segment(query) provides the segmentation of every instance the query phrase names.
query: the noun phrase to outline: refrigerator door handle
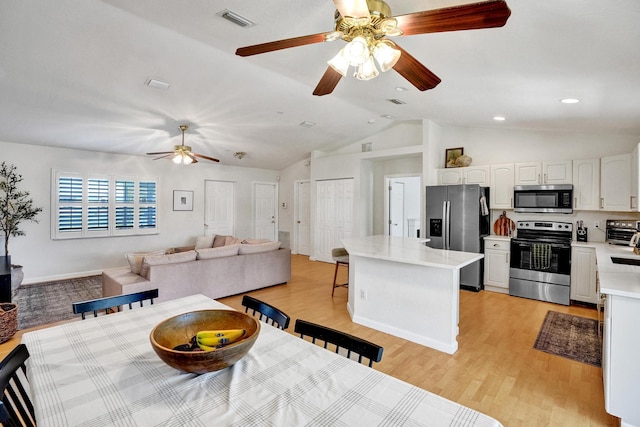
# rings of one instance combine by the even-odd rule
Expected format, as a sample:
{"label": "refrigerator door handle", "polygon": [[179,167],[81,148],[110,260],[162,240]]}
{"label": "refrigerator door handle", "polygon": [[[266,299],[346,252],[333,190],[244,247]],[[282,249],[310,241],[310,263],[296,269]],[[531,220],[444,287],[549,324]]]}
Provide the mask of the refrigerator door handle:
{"label": "refrigerator door handle", "polygon": [[444,234],[445,236],[443,245],[445,250],[449,250],[450,248],[450,213],[451,215],[450,208],[450,201],[445,201],[444,203],[445,207],[445,211],[443,216],[444,218]]}

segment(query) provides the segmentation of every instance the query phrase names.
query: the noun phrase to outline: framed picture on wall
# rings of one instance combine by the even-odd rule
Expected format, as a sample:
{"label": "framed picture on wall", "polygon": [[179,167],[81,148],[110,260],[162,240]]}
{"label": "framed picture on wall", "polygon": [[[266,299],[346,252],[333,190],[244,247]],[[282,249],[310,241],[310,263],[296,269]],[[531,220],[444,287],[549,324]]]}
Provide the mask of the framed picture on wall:
{"label": "framed picture on wall", "polygon": [[455,163],[456,159],[464,154],[464,150],[463,147],[457,147],[459,148],[454,148],[446,149],[445,154],[445,167],[447,168],[454,167],[458,167]]}
{"label": "framed picture on wall", "polygon": [[173,211],[193,211],[193,191],[174,190],[173,195]]}

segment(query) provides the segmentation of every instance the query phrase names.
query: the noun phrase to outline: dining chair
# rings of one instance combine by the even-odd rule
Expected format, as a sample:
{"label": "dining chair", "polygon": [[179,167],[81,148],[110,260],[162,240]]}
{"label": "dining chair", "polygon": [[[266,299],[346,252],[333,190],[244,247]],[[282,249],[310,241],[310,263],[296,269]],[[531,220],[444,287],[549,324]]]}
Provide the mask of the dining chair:
{"label": "dining chair", "polygon": [[383,352],[383,347],[355,336],[317,324],[312,323],[301,319],[297,319],[295,324],[294,331],[300,334],[301,339],[307,336],[312,338],[311,342],[315,344],[317,340],[324,341],[324,348],[328,350],[328,344],[333,344],[335,347],[335,353],[339,353],[339,349],[346,349],[346,358],[351,358],[351,353],[357,354],[359,363],[363,363],[363,357],[369,359],[368,367],[372,367],[373,362],[380,362]]}
{"label": "dining chair", "polygon": [[349,254],[345,248],[333,248],[332,251],[332,257],[335,262],[335,267],[333,283],[332,296],[333,297],[335,290],[335,288],[340,287],[348,287],[348,282],[343,284],[336,284],[339,266],[346,266],[348,272],[349,264]]}
{"label": "dining chair", "polygon": [[129,304],[129,309],[133,308],[132,304],[135,302],[139,302],[141,308],[143,305],[143,301],[149,300],[152,305],[154,298],[158,298],[158,289],[154,289],[130,294],[120,295],[72,303],[73,311],[74,314],[81,314],[84,321],[85,317],[85,313],[93,311],[94,317],[97,317],[98,311],[104,309],[107,315],[112,307],[117,307],[117,312],[121,311],[121,306],[125,304]]}
{"label": "dining chair", "polygon": [[4,426],[24,426],[31,427],[36,425],[34,409],[27,390],[29,388],[26,376],[26,369],[25,362],[29,357],[29,353],[25,344],[18,344],[0,363],[0,388],[2,391],[2,399],[0,403],[0,423]]}
{"label": "dining chair", "polygon": [[290,317],[280,310],[273,306],[248,295],[243,296],[242,304],[245,308],[245,312],[246,314],[250,308],[252,311],[252,315],[256,315],[256,312],[260,313],[259,319],[261,322],[264,316],[265,319],[265,323],[273,325],[283,330],[288,328],[290,321]]}

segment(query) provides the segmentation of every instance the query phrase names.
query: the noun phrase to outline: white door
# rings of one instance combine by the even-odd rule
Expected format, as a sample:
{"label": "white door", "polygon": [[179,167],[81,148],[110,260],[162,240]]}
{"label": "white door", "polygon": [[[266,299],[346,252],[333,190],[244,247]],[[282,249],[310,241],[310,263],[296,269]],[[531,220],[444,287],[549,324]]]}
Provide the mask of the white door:
{"label": "white door", "polygon": [[315,245],[315,256],[318,261],[333,262],[331,252],[333,248],[342,247],[341,239],[352,237],[353,231],[353,179],[337,179],[339,180],[318,181],[316,189],[316,222]]}
{"label": "white door", "polygon": [[295,236],[296,242],[295,246],[297,254],[310,255],[310,185],[310,181],[301,181],[296,183],[296,213]]}
{"label": "white door", "polygon": [[389,187],[389,198],[390,202],[389,213],[389,235],[401,237],[405,236],[404,231],[405,212],[404,211],[405,187],[404,183],[399,181],[394,180]]}
{"label": "white door", "polygon": [[206,180],[205,185],[205,235],[234,235],[234,226],[235,186],[235,182]]}
{"label": "white door", "polygon": [[254,183],[254,238],[259,239],[277,240],[277,185],[273,183]]}

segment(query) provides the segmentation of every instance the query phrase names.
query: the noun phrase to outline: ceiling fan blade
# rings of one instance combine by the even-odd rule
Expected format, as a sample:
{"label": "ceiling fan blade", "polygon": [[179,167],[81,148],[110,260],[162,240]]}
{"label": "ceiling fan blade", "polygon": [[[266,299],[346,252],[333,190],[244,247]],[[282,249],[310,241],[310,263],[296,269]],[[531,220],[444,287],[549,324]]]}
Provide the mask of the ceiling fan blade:
{"label": "ceiling fan blade", "polygon": [[493,0],[483,2],[425,11],[396,16],[398,26],[402,31],[404,35],[410,35],[463,30],[491,28],[504,26],[511,13],[509,8],[504,0]]}
{"label": "ceiling fan blade", "polygon": [[175,152],[173,151],[167,151],[163,152],[151,152],[145,154],[147,155],[154,155],[171,154]]}
{"label": "ceiling fan blade", "polygon": [[244,57],[284,49],[311,44],[325,42],[327,35],[332,33],[327,32],[325,33],[321,33],[276,41],[238,48],[235,54]]}
{"label": "ceiling fan blade", "polygon": [[396,48],[400,50],[401,54],[399,60],[392,68],[401,75],[417,88],[421,91],[432,89],[438,85],[441,81],[441,79],[428,69],[416,59],[403,49],[396,44]]}
{"label": "ceiling fan blade", "polygon": [[368,17],[370,13],[366,0],[333,0],[336,7],[340,13],[341,17],[351,17],[355,18]]}
{"label": "ceiling fan blade", "polygon": [[316,87],[313,92],[313,95],[320,96],[332,93],[335,88],[342,77],[340,73],[336,71],[330,66],[329,66]]}
{"label": "ceiling fan blade", "polygon": [[[165,158],[169,157],[174,153],[170,152],[172,153],[168,154],[158,157],[157,157],[152,160],[156,160]],[[149,154],[151,153],[146,153]]]}
{"label": "ceiling fan blade", "polygon": [[198,163],[198,161],[192,152],[185,152],[184,154],[190,158],[191,158],[192,162],[192,164],[194,163]]}
{"label": "ceiling fan blade", "polygon": [[201,158],[215,162],[219,162],[220,160],[215,158],[200,154],[195,153],[191,153],[193,154],[193,156]]}

